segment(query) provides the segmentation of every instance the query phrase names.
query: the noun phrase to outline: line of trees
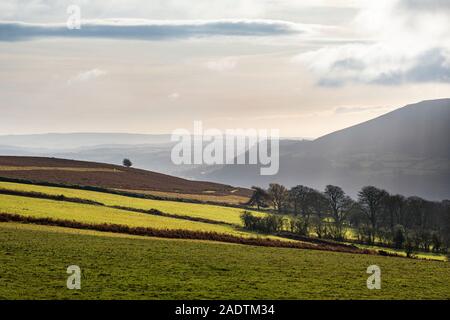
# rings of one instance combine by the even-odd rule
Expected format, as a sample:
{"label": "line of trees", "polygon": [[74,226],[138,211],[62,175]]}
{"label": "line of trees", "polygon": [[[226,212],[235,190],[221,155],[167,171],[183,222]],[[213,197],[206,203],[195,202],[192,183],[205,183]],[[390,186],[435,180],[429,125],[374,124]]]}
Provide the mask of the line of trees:
{"label": "line of trees", "polygon": [[[362,243],[375,244],[404,249],[409,253],[420,250],[424,251],[445,252],[450,245],[450,201],[434,202],[417,197],[407,197],[390,194],[386,191],[372,186],[363,187],[358,194],[357,200],[353,200],[338,186],[328,185],[323,192],[305,186],[299,185],[288,189],[283,185],[272,183],[267,190],[259,187],[253,187],[254,192],[248,204],[259,209],[266,208],[276,214],[289,214],[293,217],[288,220],[288,227],[289,231],[306,236],[313,234],[320,238],[329,238],[341,241],[347,240],[349,232],[353,232],[357,240]],[[246,219],[252,221],[247,214]]]}

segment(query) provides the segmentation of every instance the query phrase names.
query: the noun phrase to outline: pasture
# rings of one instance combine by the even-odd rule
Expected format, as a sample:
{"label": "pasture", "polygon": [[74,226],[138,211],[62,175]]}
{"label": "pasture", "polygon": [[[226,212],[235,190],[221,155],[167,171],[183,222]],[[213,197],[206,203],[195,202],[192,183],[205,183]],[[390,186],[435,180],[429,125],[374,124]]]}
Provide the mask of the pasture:
{"label": "pasture", "polygon": [[[0,299],[7,299],[450,299],[450,265],[444,262],[415,260],[399,258],[320,251],[246,246],[202,241],[159,239],[63,228],[0,222]],[[81,290],[67,290],[66,285],[66,267],[74,264],[80,266],[82,273]],[[380,290],[370,290],[366,288],[367,266],[377,264],[381,269],[382,286]]]}

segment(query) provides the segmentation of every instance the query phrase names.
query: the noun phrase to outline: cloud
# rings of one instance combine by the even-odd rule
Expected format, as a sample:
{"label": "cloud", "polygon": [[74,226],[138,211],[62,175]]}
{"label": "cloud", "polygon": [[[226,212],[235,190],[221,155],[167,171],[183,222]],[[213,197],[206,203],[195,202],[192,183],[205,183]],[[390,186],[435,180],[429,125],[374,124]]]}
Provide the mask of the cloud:
{"label": "cloud", "polygon": [[71,85],[76,83],[85,82],[95,79],[102,76],[106,74],[106,71],[105,71],[95,68],[95,69],[84,71],[79,73],[74,77],[68,80],[68,84]]}
{"label": "cloud", "polygon": [[373,45],[347,45],[334,48],[324,48],[297,56],[293,60],[308,66],[310,70],[319,76],[319,84],[323,86],[338,86],[348,83],[357,83],[391,85],[406,83],[441,82],[450,83],[450,49],[439,47],[421,51],[413,52],[406,50],[400,52],[393,48],[387,47],[380,44]]}
{"label": "cloud", "polygon": [[385,109],[388,109],[385,107],[339,107],[335,109],[334,113],[337,114],[342,114],[357,113],[368,112],[377,111]]}
{"label": "cloud", "polygon": [[110,19],[106,20],[96,20],[82,21],[81,29],[68,29],[66,24],[44,24],[17,22],[0,22],[0,41],[12,41],[29,40],[35,38],[57,37],[76,38],[98,38],[152,40],[177,39],[214,36],[253,36],[257,37],[291,35],[305,32],[301,25],[289,22],[276,20],[155,20],[130,19]]}
{"label": "cloud", "polygon": [[235,69],[237,64],[237,58],[235,57],[227,57],[219,59],[206,62],[206,66],[209,70],[213,71],[222,72],[229,71]]}
{"label": "cloud", "polygon": [[419,11],[425,12],[429,11],[446,10],[450,11],[450,2],[447,0],[400,0],[397,5],[398,9],[418,10]]}
{"label": "cloud", "polygon": [[300,54],[294,57],[293,61],[303,64],[318,77],[318,84],[324,86],[339,86],[349,83],[392,85],[397,85],[405,83],[450,83],[450,11],[446,10],[449,6],[449,1],[431,0],[424,1],[414,0],[378,0],[362,10],[351,24],[355,30],[359,30],[371,42],[360,44],[348,44],[325,47]]}

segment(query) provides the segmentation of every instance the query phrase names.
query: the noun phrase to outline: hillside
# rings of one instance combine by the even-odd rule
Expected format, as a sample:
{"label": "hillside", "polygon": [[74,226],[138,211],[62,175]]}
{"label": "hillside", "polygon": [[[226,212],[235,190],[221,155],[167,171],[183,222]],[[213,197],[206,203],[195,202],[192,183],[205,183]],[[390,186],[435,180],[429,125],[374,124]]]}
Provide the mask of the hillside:
{"label": "hillside", "polygon": [[[278,182],[290,186],[301,184],[322,189],[328,184],[334,184],[343,187],[346,192],[353,196],[365,185],[373,185],[384,188],[393,193],[400,193],[408,196],[416,195],[433,200],[450,199],[450,125],[450,99],[438,99],[411,104],[371,120],[324,136],[312,141],[280,140],[280,172],[275,176],[260,176],[258,166],[241,165],[222,166],[174,165],[169,158],[172,146],[168,135],[134,135],[109,133],[99,134],[91,133],[0,136],[0,154],[12,155],[53,157],[116,164],[120,164],[124,156],[130,157],[137,167],[166,174],[194,180],[211,181],[228,185],[248,187],[255,185],[267,186],[271,182]],[[195,188],[187,188],[190,194],[202,194],[207,188],[200,187],[200,192]],[[160,185],[151,187],[158,190],[164,188]],[[214,189],[214,194],[222,194]]]}
{"label": "hillside", "polygon": [[206,170],[194,170],[190,172],[191,176],[217,182],[246,186],[267,184],[274,181],[290,186],[302,184],[321,189],[328,184],[338,185],[354,197],[364,185],[373,185],[384,188],[393,193],[421,196],[433,200],[440,200],[450,198],[450,105],[450,99],[440,99],[409,105],[369,121],[338,131],[308,142],[301,141],[289,144],[280,144],[280,170],[276,176],[260,176],[258,166],[222,166]]}
{"label": "hillside", "polygon": [[[450,264],[441,262],[414,260],[399,258],[308,250],[246,246],[214,242],[161,239],[65,228],[0,222],[0,252],[5,252],[0,267],[3,282],[9,285],[0,285],[0,297],[10,299],[317,299],[449,299]],[[67,261],[76,261],[87,275],[82,281],[82,290],[67,290],[63,285]],[[373,263],[383,267],[382,290],[368,290],[366,286],[366,268]]]}
{"label": "hillside", "polygon": [[450,158],[450,99],[440,99],[438,100],[424,101],[406,106],[371,120],[324,136],[315,140],[311,151],[324,155],[328,154],[343,155],[351,153],[367,153],[372,154],[391,153],[402,154],[417,157]]}
{"label": "hillside", "polygon": [[0,177],[31,180],[39,182],[47,182],[70,185],[74,185],[95,186],[107,188],[135,191],[150,191],[186,194],[212,195],[219,197],[227,196],[242,197],[247,197],[251,194],[251,190],[216,183],[188,180],[154,172],[138,169],[101,163],[39,157],[28,157],[0,156]]}

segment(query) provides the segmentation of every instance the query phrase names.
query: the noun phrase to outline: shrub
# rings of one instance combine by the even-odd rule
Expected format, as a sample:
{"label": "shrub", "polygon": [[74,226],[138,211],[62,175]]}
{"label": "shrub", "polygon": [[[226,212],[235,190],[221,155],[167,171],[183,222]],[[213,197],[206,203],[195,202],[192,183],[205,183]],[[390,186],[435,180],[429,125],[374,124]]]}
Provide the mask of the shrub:
{"label": "shrub", "polygon": [[303,236],[307,236],[309,235],[309,231],[308,224],[305,220],[299,217],[295,217],[297,218],[292,218],[290,221],[290,228],[293,233]]}
{"label": "shrub", "polygon": [[248,211],[244,211],[241,216],[242,222],[243,220],[244,228],[250,230],[260,232],[271,234],[282,230],[284,222],[283,218],[272,214],[268,214],[267,216],[263,217],[257,217],[253,215]]}

